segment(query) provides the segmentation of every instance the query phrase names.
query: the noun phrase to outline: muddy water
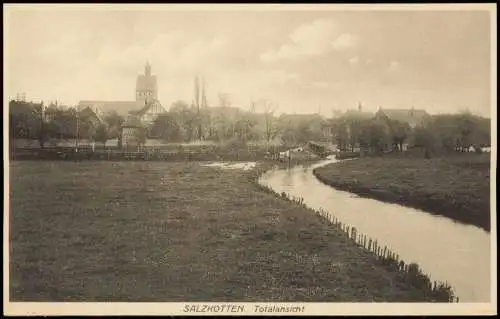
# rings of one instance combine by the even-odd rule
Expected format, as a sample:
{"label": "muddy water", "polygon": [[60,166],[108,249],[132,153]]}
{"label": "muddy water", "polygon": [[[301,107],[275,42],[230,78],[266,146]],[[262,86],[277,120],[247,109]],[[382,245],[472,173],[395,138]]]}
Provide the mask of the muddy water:
{"label": "muddy water", "polygon": [[333,158],[307,167],[296,167],[287,170],[283,169],[270,171],[263,175],[259,182],[270,187],[279,193],[284,192],[293,196],[302,197],[306,205],[315,209],[321,208],[332,213],[343,222],[356,227],[358,231],[378,241],[396,253],[406,262],[417,262],[425,273],[429,274],[432,280],[445,281],[451,284],[461,302],[490,302],[490,234],[477,227],[458,223],[447,218],[434,215],[418,210],[395,204],[384,203],[376,200],[362,198],[350,193],[336,190],[323,184],[313,176],[312,171],[315,167],[337,162]]}

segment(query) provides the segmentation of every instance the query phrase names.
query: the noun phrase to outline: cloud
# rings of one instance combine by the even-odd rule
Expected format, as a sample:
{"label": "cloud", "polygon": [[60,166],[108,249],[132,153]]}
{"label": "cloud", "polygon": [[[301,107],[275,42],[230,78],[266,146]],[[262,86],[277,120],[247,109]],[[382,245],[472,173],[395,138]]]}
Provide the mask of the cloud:
{"label": "cloud", "polygon": [[228,41],[225,37],[217,36],[206,39],[188,37],[182,32],[160,33],[150,41],[146,43],[138,43],[124,48],[117,46],[105,46],[101,51],[98,59],[104,67],[111,67],[114,65],[118,68],[135,68],[139,65],[142,65],[146,59],[150,61],[154,69],[168,70],[170,74],[178,72],[189,73],[193,71],[222,60],[225,56],[225,52],[228,46]]}
{"label": "cloud", "polygon": [[327,90],[338,89],[339,87],[339,83],[337,83],[326,81],[314,81],[303,84],[305,85],[302,86],[307,89],[320,90]]}
{"label": "cloud", "polygon": [[401,65],[399,61],[394,60],[390,62],[388,69],[389,72],[394,72],[400,69]]}
{"label": "cloud", "polygon": [[278,49],[272,49],[261,54],[260,59],[263,61],[269,61],[285,59],[291,59],[303,56],[312,56],[324,54],[334,50],[341,50],[353,47],[357,44],[358,40],[355,35],[348,33],[341,33],[334,20],[319,19],[307,24],[301,25],[291,32],[289,36],[291,43],[282,44]]}
{"label": "cloud", "polygon": [[353,65],[357,65],[359,62],[359,58],[356,56],[357,57],[352,57],[348,59],[349,64],[355,66]]}
{"label": "cloud", "polygon": [[343,33],[335,39],[332,43],[333,48],[340,50],[340,49],[344,49],[349,48],[356,45],[357,43],[357,39],[354,35],[347,33]]}

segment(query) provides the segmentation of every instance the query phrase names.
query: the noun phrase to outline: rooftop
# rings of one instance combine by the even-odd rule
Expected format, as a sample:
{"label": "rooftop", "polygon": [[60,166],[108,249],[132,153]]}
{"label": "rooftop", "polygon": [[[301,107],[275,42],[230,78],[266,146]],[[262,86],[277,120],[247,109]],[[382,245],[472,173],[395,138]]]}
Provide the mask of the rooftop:
{"label": "rooftop", "polygon": [[114,111],[123,116],[125,116],[131,111],[136,110],[142,106],[141,102],[133,101],[110,101],[88,100],[81,100],[78,105],[78,109],[80,110],[86,107],[97,108],[99,112],[106,113],[112,112]]}
{"label": "rooftop", "polygon": [[153,100],[149,102],[140,109],[131,111],[130,113],[135,115],[137,116],[141,116],[147,113],[148,110],[154,106],[158,106],[157,105],[161,106],[160,102],[157,100]]}
{"label": "rooftop", "polygon": [[389,119],[409,123],[412,127],[418,124],[427,117],[430,116],[425,110],[421,109],[417,109],[411,108],[413,109],[380,109],[376,114],[382,114],[386,115]]}

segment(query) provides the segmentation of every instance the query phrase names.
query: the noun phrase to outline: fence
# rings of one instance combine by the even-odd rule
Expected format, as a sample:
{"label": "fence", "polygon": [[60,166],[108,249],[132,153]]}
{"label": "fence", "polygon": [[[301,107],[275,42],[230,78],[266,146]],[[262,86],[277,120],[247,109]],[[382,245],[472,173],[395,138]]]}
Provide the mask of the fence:
{"label": "fence", "polygon": [[133,160],[162,161],[214,161],[223,160],[240,161],[275,160],[279,160],[279,153],[289,148],[285,145],[272,145],[262,144],[252,145],[208,144],[172,144],[137,146],[134,147],[125,145],[121,148],[116,146],[107,146],[105,147],[101,144],[80,143],[76,149],[76,145],[70,146],[50,146],[42,148],[24,147],[16,147],[15,143],[11,143],[10,154],[10,160],[110,160],[114,161]]}
{"label": "fence", "polygon": [[[455,296],[452,287],[446,282],[431,281],[429,275],[425,274],[416,263],[406,263],[400,259],[399,255],[388,247],[379,243],[379,241],[359,232],[355,227],[344,223],[333,214],[322,209],[316,210],[310,208],[305,205],[303,198],[291,196],[283,191],[280,195],[271,188],[260,184],[258,184],[260,188],[269,193],[273,193],[283,199],[301,206],[320,217],[323,222],[336,229],[348,239],[352,241],[361,248],[375,255],[378,260],[392,271],[398,272],[406,282],[424,292],[424,295],[432,301],[443,302],[459,302],[459,298]],[[258,179],[265,172],[263,171],[258,171]]]}
{"label": "fence", "polygon": [[190,147],[176,146],[160,148],[154,147],[148,147],[129,149],[120,149],[112,147],[94,147],[86,145],[80,145],[78,149],[70,147],[49,147],[41,149],[23,148],[11,148],[10,157],[11,160],[103,160],[120,161],[135,160],[158,161],[217,161],[221,160],[242,161],[270,160],[278,158],[278,153],[269,152],[264,148],[237,148],[209,147]]}

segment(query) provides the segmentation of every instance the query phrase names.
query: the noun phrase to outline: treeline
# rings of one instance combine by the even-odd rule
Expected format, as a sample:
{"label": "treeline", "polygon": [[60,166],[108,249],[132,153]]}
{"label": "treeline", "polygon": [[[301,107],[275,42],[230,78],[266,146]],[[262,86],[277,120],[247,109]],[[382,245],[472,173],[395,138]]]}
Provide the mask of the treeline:
{"label": "treeline", "polygon": [[43,149],[46,142],[52,139],[83,139],[92,140],[105,143],[108,139],[119,138],[121,127],[125,119],[115,112],[110,113],[104,116],[101,122],[96,123],[91,114],[82,111],[78,111],[75,107],[63,107],[52,104],[44,106],[43,102],[39,103],[16,101],[10,101],[9,106],[9,136],[12,140],[17,138],[22,139],[37,140]]}
{"label": "treeline", "polygon": [[[258,107],[254,104],[249,112],[227,105],[216,107],[199,108],[177,100],[168,111],[159,115],[152,124],[137,123],[145,130],[137,130],[137,143],[144,143],[146,139],[156,139],[172,143],[199,141],[203,140],[216,142],[235,141],[243,143],[251,141],[260,141],[275,142],[287,145],[295,145],[311,141],[333,142],[342,151],[365,151],[372,154],[379,154],[391,151],[401,151],[408,147],[420,147],[428,154],[470,150],[471,145],[478,149],[491,145],[490,119],[467,113],[429,116],[419,125],[413,128],[408,123],[374,116],[345,115],[338,118],[328,119],[316,114],[305,115],[301,114],[275,114],[276,107],[267,102],[259,105],[260,113],[254,110]],[[104,143],[112,139],[121,139],[121,126],[127,120],[116,112],[105,114],[97,122],[91,113],[77,110],[73,107],[63,107],[51,104],[46,107],[41,103],[9,101],[10,138],[38,140],[42,148],[46,141],[53,139],[83,139]]]}
{"label": "treeline", "polygon": [[[199,141],[201,140],[219,142],[234,140],[242,142],[255,141],[271,141],[291,145],[324,138],[324,132],[329,131],[328,122],[322,117],[318,115],[275,115],[275,109],[268,103],[264,104],[262,112],[256,112],[254,107],[251,111],[246,111],[230,106],[198,108],[181,101],[173,103],[168,112],[159,115],[153,123],[148,124],[135,121],[138,126],[142,126],[143,130],[136,130],[135,140],[139,143],[144,143],[146,139],[156,139],[173,143]],[[79,111],[74,107],[63,107],[52,104],[45,106],[41,103],[10,101],[9,109],[10,131],[10,137],[36,140],[40,142],[41,148],[47,140],[58,139],[82,139],[105,143],[109,139],[121,139],[121,127],[127,119],[115,112],[108,113],[97,122],[92,114],[83,110]]]}
{"label": "treeline", "polygon": [[269,104],[263,104],[263,112],[247,111],[227,106],[197,109],[182,101],[178,101],[172,105],[169,111],[159,116],[151,127],[149,136],[167,141],[180,142],[187,142],[195,140],[225,141],[235,139],[242,141],[277,141],[288,144],[295,144],[322,138],[327,127],[326,119],[318,115],[295,115],[283,114],[279,116],[275,116],[275,109]]}
{"label": "treeline", "polygon": [[408,123],[387,118],[346,116],[334,119],[331,124],[334,142],[340,151],[360,151],[375,155],[395,151],[402,151],[406,148],[417,147],[425,151],[426,156],[439,153],[447,153],[459,151],[468,151],[473,147],[475,151],[480,151],[481,147],[491,146],[491,134],[490,119],[464,112],[460,114],[448,114],[428,116],[418,125],[412,128]]}

